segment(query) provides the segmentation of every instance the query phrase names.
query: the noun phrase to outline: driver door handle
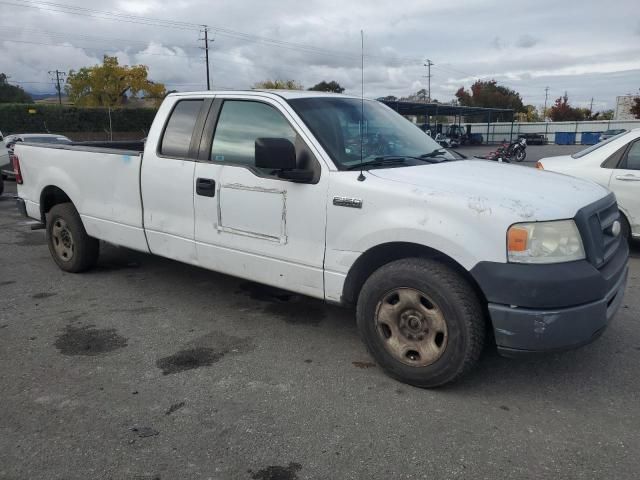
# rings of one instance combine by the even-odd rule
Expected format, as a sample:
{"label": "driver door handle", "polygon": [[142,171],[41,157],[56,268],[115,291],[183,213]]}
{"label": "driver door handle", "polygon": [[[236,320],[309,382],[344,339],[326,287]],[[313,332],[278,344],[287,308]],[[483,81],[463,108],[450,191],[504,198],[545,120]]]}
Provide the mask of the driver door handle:
{"label": "driver door handle", "polygon": [[196,185],[196,191],[197,195],[209,197],[214,197],[215,193],[216,185],[215,180],[206,178],[197,178]]}
{"label": "driver door handle", "polygon": [[626,181],[640,181],[640,176],[638,176],[631,174],[627,174],[625,175],[619,175],[615,177],[617,180]]}

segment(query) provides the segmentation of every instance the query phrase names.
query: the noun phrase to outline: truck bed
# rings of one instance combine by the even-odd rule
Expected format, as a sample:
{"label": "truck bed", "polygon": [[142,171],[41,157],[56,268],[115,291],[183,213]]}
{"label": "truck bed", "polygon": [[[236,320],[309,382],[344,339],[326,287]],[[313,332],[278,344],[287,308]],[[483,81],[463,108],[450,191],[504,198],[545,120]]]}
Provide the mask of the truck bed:
{"label": "truck bed", "polygon": [[15,152],[18,157],[24,182],[21,188],[21,197],[25,200],[28,216],[41,221],[41,195],[48,189],[59,189],[71,200],[81,216],[87,233],[97,238],[134,249],[148,251],[143,225],[142,206],[140,187],[140,172],[144,142],[80,142],[69,145],[25,144],[17,145]]}

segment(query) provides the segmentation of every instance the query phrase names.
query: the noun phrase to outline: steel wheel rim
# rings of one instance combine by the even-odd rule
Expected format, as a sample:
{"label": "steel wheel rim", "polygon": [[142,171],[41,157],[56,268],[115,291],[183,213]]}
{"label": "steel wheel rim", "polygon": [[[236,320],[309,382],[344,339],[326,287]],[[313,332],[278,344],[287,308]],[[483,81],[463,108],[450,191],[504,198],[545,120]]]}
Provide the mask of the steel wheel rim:
{"label": "steel wheel rim", "polygon": [[432,364],[440,358],[446,349],[448,337],[448,330],[444,315],[436,303],[423,292],[412,288],[397,288],[386,293],[378,303],[375,315],[375,328],[387,352],[395,359],[407,365],[415,367],[424,367]]}
{"label": "steel wheel rim", "polygon": [[51,232],[53,248],[59,258],[64,261],[70,261],[73,257],[75,249],[72,235],[65,220],[61,218],[56,218],[53,223]]}

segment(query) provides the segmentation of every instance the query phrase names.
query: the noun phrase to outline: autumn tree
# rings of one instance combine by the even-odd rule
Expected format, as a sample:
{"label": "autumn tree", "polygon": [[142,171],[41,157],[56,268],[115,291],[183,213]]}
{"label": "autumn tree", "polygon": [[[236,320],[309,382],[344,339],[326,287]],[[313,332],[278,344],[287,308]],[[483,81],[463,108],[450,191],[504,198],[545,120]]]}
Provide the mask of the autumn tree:
{"label": "autumn tree", "polygon": [[131,66],[119,65],[117,57],[112,57],[105,55],[102,64],[91,67],[84,67],[76,71],[70,71],[65,86],[65,90],[71,101],[78,106],[124,106],[131,98],[137,98],[141,94],[148,99],[153,99],[158,105],[166,95],[166,90],[163,84],[154,82],[148,79],[148,67],[144,65],[137,65]]}
{"label": "autumn tree", "polygon": [[634,103],[630,109],[630,113],[633,114],[636,119],[640,119],[640,97],[635,97],[633,101],[634,101]]}
{"label": "autumn tree", "polygon": [[568,95],[566,91],[564,95],[556,99],[549,111],[549,116],[552,121],[581,121],[585,119],[586,113],[590,110],[571,107],[568,100]]}
{"label": "autumn tree", "polygon": [[298,90],[303,90],[303,86],[298,82],[294,80],[285,80],[278,79],[274,80],[267,80],[255,83],[253,87],[255,89],[269,89],[267,90],[275,89]]}
{"label": "autumn tree", "polygon": [[477,107],[511,109],[517,112],[526,112],[526,110],[519,93],[507,87],[499,85],[495,80],[477,80],[468,91],[463,87],[459,88],[455,95],[460,105],[466,106]]}
{"label": "autumn tree", "polygon": [[336,93],[340,93],[344,92],[345,88],[341,87],[340,84],[335,81],[326,82],[325,80],[320,82],[307,90],[314,91],[331,92]]}
{"label": "autumn tree", "polygon": [[21,87],[9,84],[7,75],[3,73],[0,73],[0,103],[33,103],[32,97],[21,88]]}

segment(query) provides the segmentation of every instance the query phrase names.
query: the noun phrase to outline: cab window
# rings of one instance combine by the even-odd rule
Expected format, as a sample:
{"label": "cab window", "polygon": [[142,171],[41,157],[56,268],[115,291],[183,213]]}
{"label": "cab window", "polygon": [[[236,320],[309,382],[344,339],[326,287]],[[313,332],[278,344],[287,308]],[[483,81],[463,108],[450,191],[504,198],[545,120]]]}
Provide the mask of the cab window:
{"label": "cab window", "polygon": [[631,146],[627,153],[626,158],[621,167],[625,169],[636,170],[640,170],[640,141],[635,141]]}
{"label": "cab window", "polygon": [[187,158],[194,129],[204,100],[183,100],[178,102],[171,113],[165,128],[159,153],[164,156],[182,158]]}
{"label": "cab window", "polygon": [[255,166],[255,140],[259,138],[284,138],[296,145],[297,135],[295,131],[281,113],[271,106],[260,102],[227,100],[223,104],[216,128],[213,140],[210,159],[214,162],[237,164],[251,167]]}

